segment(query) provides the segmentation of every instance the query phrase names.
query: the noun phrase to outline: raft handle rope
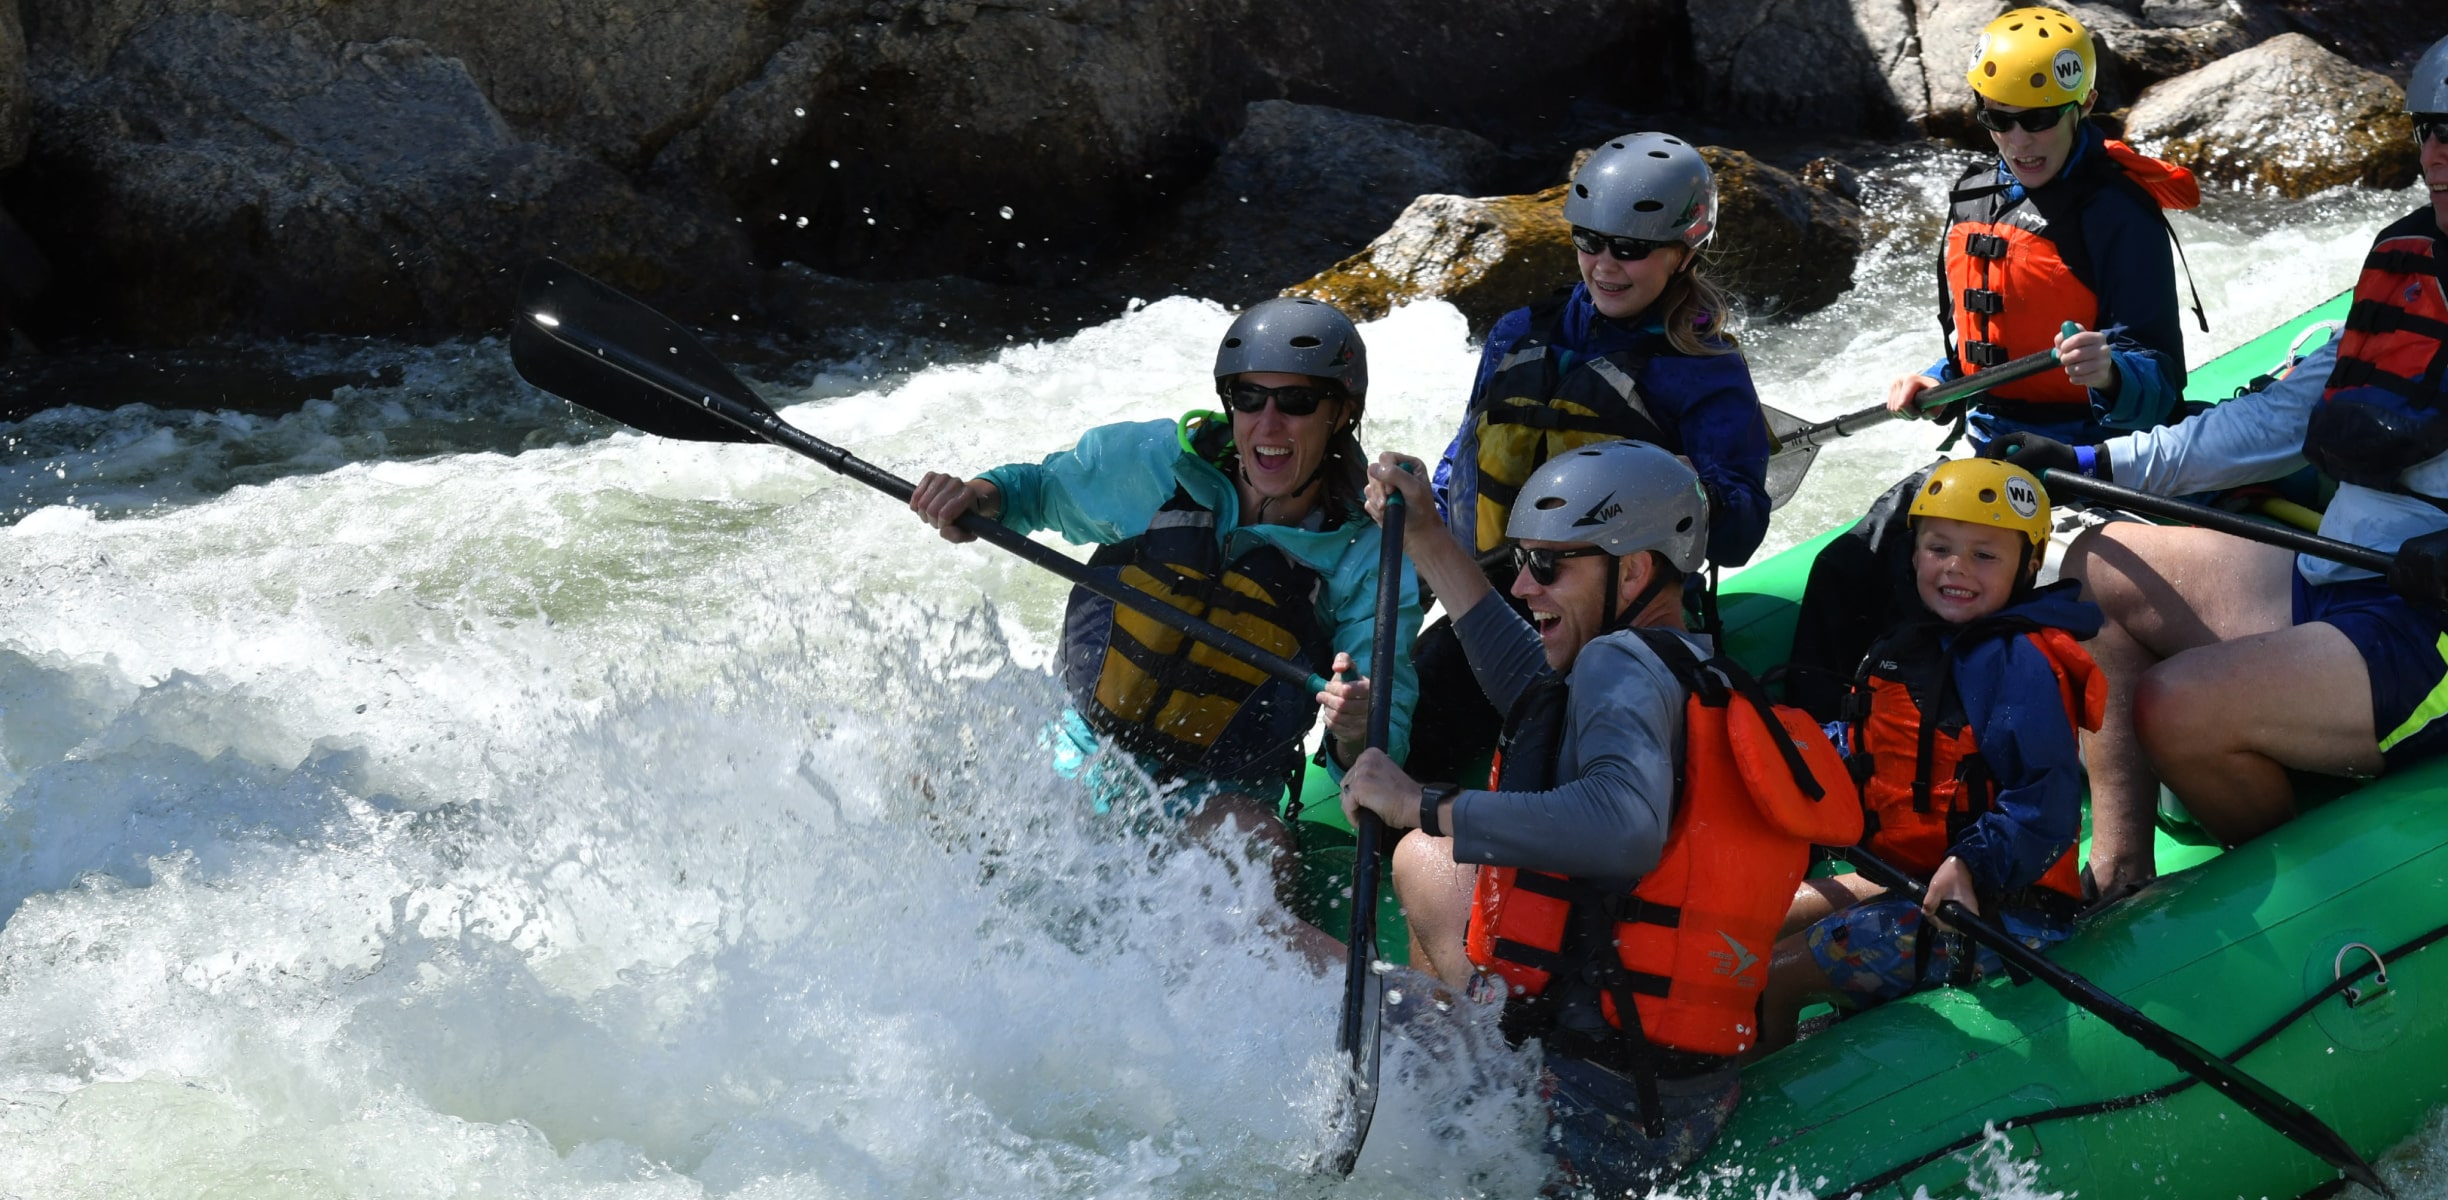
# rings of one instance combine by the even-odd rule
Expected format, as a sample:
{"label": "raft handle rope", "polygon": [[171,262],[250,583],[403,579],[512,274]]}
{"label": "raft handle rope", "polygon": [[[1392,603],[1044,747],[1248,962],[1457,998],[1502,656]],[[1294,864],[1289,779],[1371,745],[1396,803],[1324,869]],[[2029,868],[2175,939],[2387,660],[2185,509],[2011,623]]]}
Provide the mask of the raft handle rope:
{"label": "raft handle rope", "polygon": [[[2384,952],[2370,953],[2369,962],[2351,971],[2339,970],[2332,982],[2277,1019],[2224,1058],[2231,1063],[2238,1062],[2304,1018],[2332,996],[2347,995],[2352,1006],[2351,992],[2367,974],[2380,973],[2374,982],[2385,986],[2386,966],[2448,937],[2448,925],[2442,925]],[[2049,1122],[2124,1110],[2153,1103],[2201,1084],[2201,1079],[2188,1075],[2146,1092],[2000,1119],[1989,1124],[1999,1133]],[[1988,1134],[1984,1128],[1857,1183],[1813,1193],[1815,1200],[1834,1200],[1872,1192],[1895,1183],[1932,1162],[1982,1142]],[[2348,1180],[2328,1180],[2303,1194],[2303,1198],[2335,1194]],[[2341,968],[2345,950],[2366,945],[2352,942],[2339,953]]]}

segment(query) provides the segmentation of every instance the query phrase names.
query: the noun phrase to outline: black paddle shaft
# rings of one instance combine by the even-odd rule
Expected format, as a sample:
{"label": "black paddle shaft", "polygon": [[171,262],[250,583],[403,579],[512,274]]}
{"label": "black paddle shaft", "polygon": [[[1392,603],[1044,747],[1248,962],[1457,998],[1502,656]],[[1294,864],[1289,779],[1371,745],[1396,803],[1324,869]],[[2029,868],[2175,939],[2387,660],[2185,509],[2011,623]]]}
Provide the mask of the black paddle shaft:
{"label": "black paddle shaft", "polygon": [[2042,483],[2053,495],[2065,493],[2155,517],[2183,522],[2306,555],[2326,559],[2386,576],[2393,570],[2395,555],[2293,529],[2268,524],[2225,510],[2141,492],[2120,485],[2053,468],[2042,472]]}
{"label": "black paddle shaft", "polygon": [[[1925,390],[1914,398],[1918,410],[1931,409],[2044,372],[2058,364],[2057,351],[2050,349],[2029,354]],[[1774,436],[1774,453],[1783,454],[1813,447],[1825,441],[1848,436],[1901,415],[1880,404]]]}
{"label": "black paddle shaft", "polygon": [[[512,359],[522,378],[549,392],[654,435],[717,442],[766,442],[813,459],[827,468],[907,504],[914,485],[786,422],[688,331],[650,307],[557,261],[546,259],[530,268],[521,285],[521,314],[512,331]],[[970,511],[956,522],[963,530],[1169,628],[1314,694],[1327,682],[1311,670],[1139,592],[1092,573],[1082,564],[1000,523]]]}
{"label": "black paddle shaft", "polygon": [[[2254,1117],[2372,1191],[2394,1196],[2367,1161],[2341,1136],[2312,1113],[2239,1068],[2162,1025],[2087,980],[2051,960],[1957,902],[1948,901],[1941,912],[1947,922],[2018,969],[2042,981],[2077,1006],[2097,1016],[2140,1045],[2228,1097]],[[1862,849],[1845,850],[1841,857],[1885,885],[1921,901],[1926,887],[1921,881]]]}
{"label": "black paddle shaft", "polygon": [[[1375,811],[1360,806],[1355,820],[1355,855],[1345,983],[1338,1043],[1351,1064],[1341,1141],[1331,1162],[1336,1174],[1349,1176],[1365,1141],[1379,1093],[1381,990],[1370,987],[1377,950],[1377,914],[1384,823]],[[1372,670],[1379,683],[1371,685],[1367,746],[1383,753],[1390,742],[1393,676],[1387,667],[1398,653],[1404,502],[1400,493],[1389,490],[1382,514]]]}

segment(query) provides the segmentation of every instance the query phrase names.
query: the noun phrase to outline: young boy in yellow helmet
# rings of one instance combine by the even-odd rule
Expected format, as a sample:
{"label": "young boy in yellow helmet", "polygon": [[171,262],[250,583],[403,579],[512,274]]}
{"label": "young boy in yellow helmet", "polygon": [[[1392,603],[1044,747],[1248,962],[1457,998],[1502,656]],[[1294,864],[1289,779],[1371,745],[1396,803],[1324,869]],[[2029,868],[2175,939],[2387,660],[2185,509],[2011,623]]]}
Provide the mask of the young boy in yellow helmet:
{"label": "young boy in yellow helmet", "polygon": [[[1930,368],[1890,384],[1888,406],[1906,412],[1922,389],[2056,345],[2063,368],[1994,389],[1975,402],[1970,414],[1974,446],[2025,429],[2072,445],[2091,446],[2121,432],[2156,427],[2172,419],[2185,382],[2181,321],[2165,210],[2197,206],[2200,192],[2190,173],[2109,139],[2086,119],[2096,102],[2096,58],[2091,37],[2075,17],[2053,9],[2029,7],[2009,11],[1984,29],[1968,72],[1978,122],[1989,132],[1999,158],[1968,171],[1953,187],[1942,259],[1940,316],[1948,355]],[[2061,339],[2058,330],[2070,320],[2084,331]]]}
{"label": "young boy in yellow helmet", "polygon": [[1936,467],[1910,506],[1913,579],[1922,610],[1875,642],[1857,674],[1848,720],[1832,729],[1863,780],[1866,850],[1929,881],[1925,903],[1890,897],[1857,875],[1812,881],[1799,893],[1774,956],[1762,1013],[1762,1051],[1791,1042],[1798,1012],[1815,995],[1864,1008],[1946,980],[1966,981],[1999,967],[1988,950],[1971,962],[1951,940],[1926,936],[1925,923],[1950,899],[1993,919],[2037,949],[2066,937],[2082,895],[2075,857],[2083,789],[2077,731],[2098,727],[2106,683],[2077,641],[2097,632],[2101,615],[2071,581],[2033,587],[2049,531],[2049,505],[2037,479],[2021,468],[1996,460],[1960,459]]}

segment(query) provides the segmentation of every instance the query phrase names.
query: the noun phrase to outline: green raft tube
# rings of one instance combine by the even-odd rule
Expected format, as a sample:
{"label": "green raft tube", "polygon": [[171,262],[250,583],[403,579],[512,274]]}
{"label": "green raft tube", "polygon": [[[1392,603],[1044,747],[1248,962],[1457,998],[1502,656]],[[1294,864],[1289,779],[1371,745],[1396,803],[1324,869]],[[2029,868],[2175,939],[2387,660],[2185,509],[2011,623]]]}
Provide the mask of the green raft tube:
{"label": "green raft tube", "polygon": [[[2436,762],[2361,785],[2301,776],[2304,816],[2271,834],[2224,853],[2180,821],[2163,821],[2157,848],[2161,878],[2129,900],[2087,921],[2049,957],[2312,1110],[2369,1158],[2405,1141],[2448,1099],[2448,952],[2429,949],[2448,934],[2448,762]],[[1968,989],[1929,990],[1836,1023],[1745,1070],[1742,1104],[1709,1156],[1675,1184],[1677,1194],[1899,1197],[1966,1195],[1987,1142],[2002,1138],[2033,1192],[2114,1198],[2326,1196],[2343,1185],[2335,1170],[2047,987],[1997,978]],[[1833,531],[1736,575],[1721,596],[1727,649],[1758,671],[1785,659],[1808,562]],[[1346,925],[1352,844],[1331,786],[1313,778],[1300,811],[1315,916],[1330,926]],[[2191,394],[2223,397],[2279,360],[2304,326],[2343,317],[2343,295],[2192,374]],[[1388,896],[1380,918],[1382,955],[1400,962],[1408,938]]]}

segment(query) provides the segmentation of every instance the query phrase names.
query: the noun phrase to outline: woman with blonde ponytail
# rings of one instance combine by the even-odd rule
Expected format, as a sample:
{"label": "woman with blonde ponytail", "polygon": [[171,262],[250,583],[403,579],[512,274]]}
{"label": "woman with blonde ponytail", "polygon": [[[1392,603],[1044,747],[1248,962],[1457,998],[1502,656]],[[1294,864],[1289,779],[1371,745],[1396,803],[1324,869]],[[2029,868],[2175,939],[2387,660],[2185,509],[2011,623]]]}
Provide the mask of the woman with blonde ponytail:
{"label": "woman with blonde ponytail", "polygon": [[[1706,492],[1709,512],[1706,558],[1715,567],[1745,563],[1764,539],[1771,505],[1765,482],[1770,443],[1760,401],[1734,336],[1735,314],[1726,294],[1707,278],[1700,251],[1715,232],[1718,204],[1713,172],[1697,150],[1679,138],[1651,131],[1613,139],[1592,153],[1576,173],[1564,205],[1581,279],[1568,293],[1503,316],[1488,335],[1468,408],[1433,478],[1440,511],[1457,540],[1481,557],[1501,595],[1512,583],[1503,534],[1518,489],[1542,463],[1583,445],[1628,438],[1659,445],[1690,463]],[[1449,780],[1492,748],[1500,718],[1476,691],[1447,621],[1422,632],[1418,655],[1424,698],[1416,717],[1414,775]]]}

